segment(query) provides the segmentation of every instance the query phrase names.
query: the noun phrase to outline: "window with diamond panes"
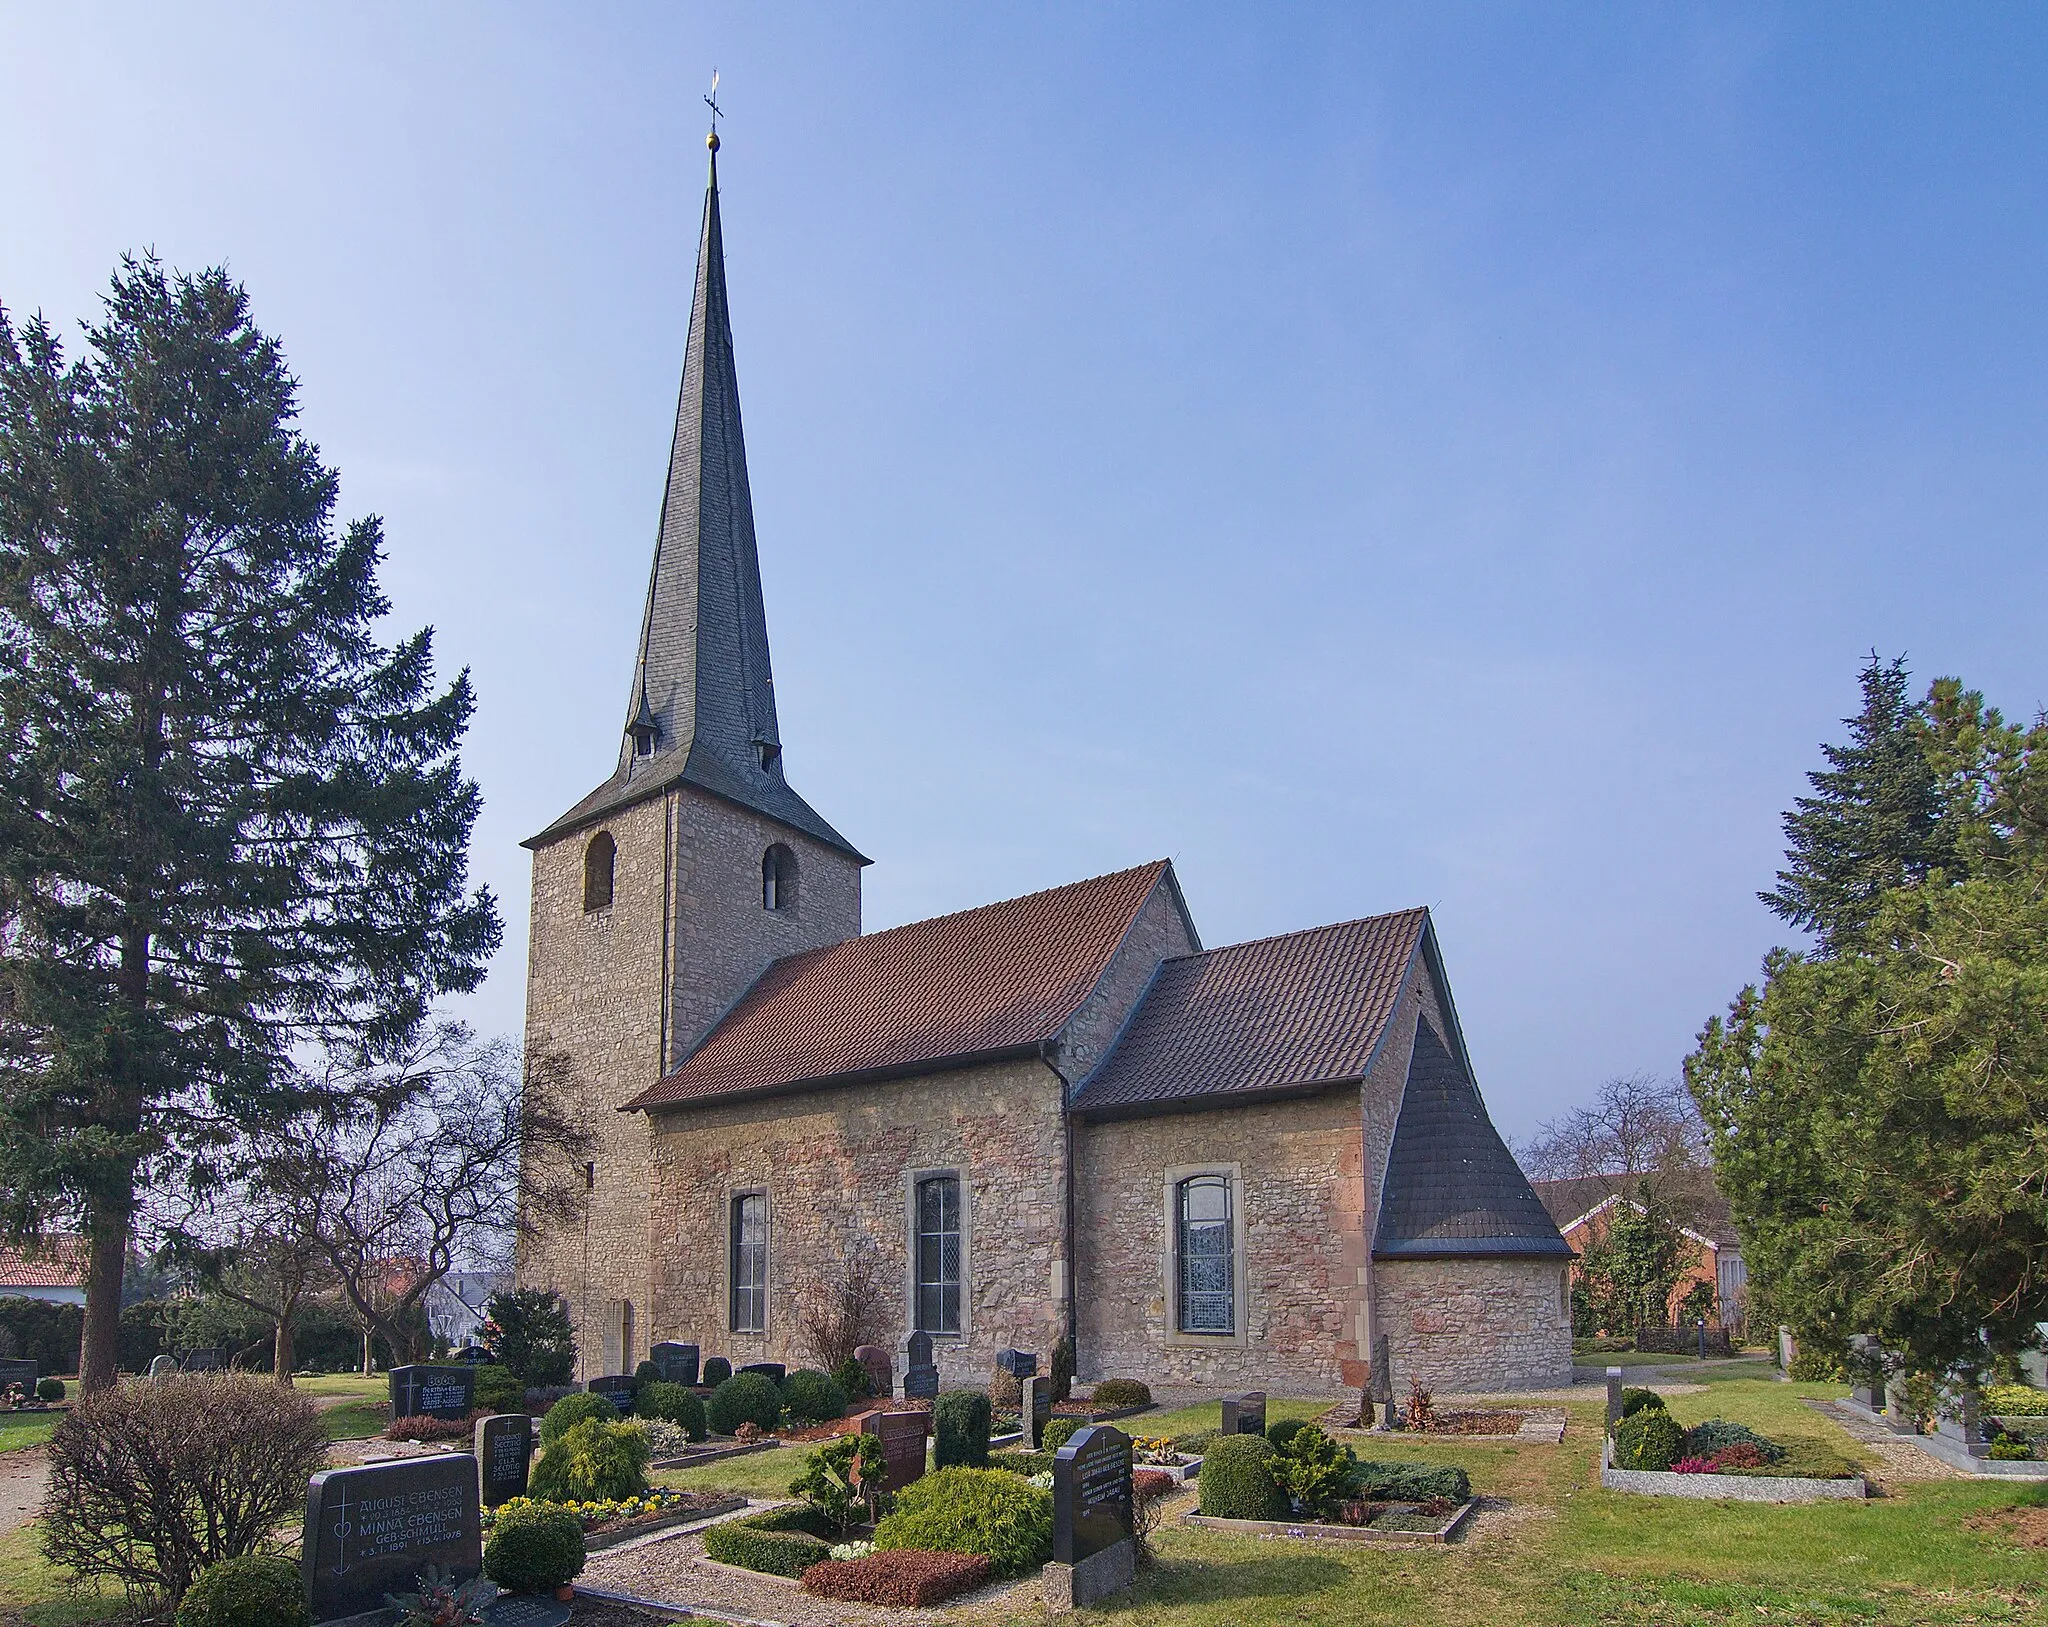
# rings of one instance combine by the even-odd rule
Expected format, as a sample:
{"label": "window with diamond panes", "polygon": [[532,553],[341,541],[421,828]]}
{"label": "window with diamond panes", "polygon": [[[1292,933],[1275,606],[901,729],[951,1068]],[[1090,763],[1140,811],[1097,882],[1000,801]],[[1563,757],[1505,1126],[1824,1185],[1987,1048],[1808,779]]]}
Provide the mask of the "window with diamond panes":
{"label": "window with diamond panes", "polygon": [[958,1334],[961,1326],[961,1255],[960,1184],[956,1176],[946,1175],[922,1178],[916,1186],[917,1232],[917,1328],[931,1334]]}
{"label": "window with diamond panes", "polygon": [[1200,1334],[1232,1334],[1235,1330],[1233,1234],[1230,1181],[1225,1175],[1191,1177],[1177,1186],[1178,1315],[1180,1332]]}
{"label": "window with diamond panes", "polygon": [[764,1332],[768,1249],[766,1194],[756,1193],[733,1197],[731,1207],[730,1268],[731,1296],[731,1328],[733,1332],[754,1333]]}

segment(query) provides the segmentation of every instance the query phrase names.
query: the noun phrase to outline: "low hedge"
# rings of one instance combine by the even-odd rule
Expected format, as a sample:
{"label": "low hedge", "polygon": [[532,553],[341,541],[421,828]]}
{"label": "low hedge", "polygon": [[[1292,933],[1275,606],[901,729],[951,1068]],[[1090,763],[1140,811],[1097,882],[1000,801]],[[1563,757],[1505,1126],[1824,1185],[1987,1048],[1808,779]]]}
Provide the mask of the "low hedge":
{"label": "low hedge", "polygon": [[540,1421],[539,1444],[545,1448],[577,1424],[593,1418],[606,1423],[618,1422],[619,1412],[607,1398],[587,1392],[574,1392],[554,1402]]}
{"label": "low hedge", "polygon": [[824,1560],[801,1573],[805,1591],[824,1598],[903,1608],[932,1606],[985,1583],[994,1574],[989,1560],[981,1554],[902,1549],[877,1552],[849,1561]]}
{"label": "low hedge", "polygon": [[1613,1467],[1625,1470],[1658,1472],[1669,1471],[1685,1450],[1685,1434],[1665,1410],[1658,1407],[1643,1409],[1624,1418],[1615,1430],[1612,1457]]}
{"label": "low hedge", "polygon": [[1017,1449],[991,1453],[988,1460],[988,1467],[1002,1469],[1028,1477],[1036,1474],[1052,1472],[1056,1459],[1051,1451]]}
{"label": "low hedge", "polygon": [[955,1467],[983,1468],[987,1466],[992,1425],[992,1409],[988,1396],[979,1390],[957,1389],[940,1394],[933,1407],[934,1465],[940,1469]]}
{"label": "low hedge", "polygon": [[[1468,1501],[1472,1495],[1468,1474],[1462,1467],[1415,1462],[1385,1462],[1361,1461],[1351,1470],[1351,1484],[1354,1495],[1363,1499],[1399,1502],[1422,1502],[1445,1497],[1455,1502]],[[1209,1460],[1205,1459],[1201,1479],[1207,1480]]]}
{"label": "low hedge", "polygon": [[309,1627],[310,1617],[299,1564],[279,1556],[250,1554],[222,1560],[204,1570],[187,1591],[175,1614],[176,1627]]}
{"label": "low hedge", "polygon": [[709,1526],[704,1533],[706,1555],[719,1562],[774,1575],[796,1578],[811,1566],[829,1559],[831,1527],[820,1510],[801,1503]]}
{"label": "low hedge", "polygon": [[781,1421],[782,1396],[772,1380],[761,1374],[743,1373],[729,1377],[717,1386],[706,1407],[706,1418],[710,1430],[721,1435],[733,1435],[742,1423],[752,1422],[764,1432],[774,1430]]}
{"label": "low hedge", "polygon": [[572,1581],[583,1570],[587,1557],[581,1516],[567,1507],[545,1503],[523,1504],[499,1513],[482,1553],[483,1574],[510,1593],[549,1592]]}
{"label": "low hedge", "polygon": [[954,1467],[937,1470],[911,1483],[896,1495],[895,1509],[876,1529],[874,1540],[877,1551],[906,1549],[979,1554],[988,1559],[996,1575],[1013,1576],[1049,1560],[1052,1551],[1053,1495],[1016,1475],[993,1469]]}
{"label": "low hedge", "polygon": [[1097,1382],[1092,1391],[1092,1405],[1105,1408],[1148,1407],[1152,1404],[1152,1396],[1148,1386],[1140,1380],[1122,1378],[1112,1378]]}
{"label": "low hedge", "polygon": [[1271,1442],[1261,1435],[1244,1434],[1221,1438],[1204,1455],[1198,1482],[1202,1515],[1234,1519],[1284,1519],[1289,1515],[1289,1502],[1274,1480],[1272,1465],[1277,1453]]}

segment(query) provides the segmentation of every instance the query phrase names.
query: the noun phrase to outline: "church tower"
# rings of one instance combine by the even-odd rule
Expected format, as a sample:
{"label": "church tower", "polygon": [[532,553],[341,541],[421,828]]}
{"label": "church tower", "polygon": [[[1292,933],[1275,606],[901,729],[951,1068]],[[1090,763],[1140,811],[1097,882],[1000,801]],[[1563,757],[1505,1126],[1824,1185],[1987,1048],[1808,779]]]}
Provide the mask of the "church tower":
{"label": "church tower", "polygon": [[617,1110],[676,1066],[773,960],[860,934],[860,870],[868,861],[788,784],[778,728],[728,309],[713,134],[683,377],[658,532],[614,773],[534,839],[526,1035],[528,1061],[566,1057],[595,1143],[584,1220],[523,1249],[518,1282],[562,1293],[577,1324],[580,1377],[631,1371],[649,1347],[650,1272],[675,1241],[652,1235],[648,1120]]}

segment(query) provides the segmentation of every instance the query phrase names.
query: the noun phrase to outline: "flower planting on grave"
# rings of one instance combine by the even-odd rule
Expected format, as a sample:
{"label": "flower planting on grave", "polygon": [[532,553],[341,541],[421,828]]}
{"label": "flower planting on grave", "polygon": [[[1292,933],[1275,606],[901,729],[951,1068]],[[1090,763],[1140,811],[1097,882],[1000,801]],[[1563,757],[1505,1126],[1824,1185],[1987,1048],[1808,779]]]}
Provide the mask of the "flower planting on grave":
{"label": "flower planting on grave", "polygon": [[809,1567],[801,1574],[804,1590],[818,1597],[901,1608],[930,1607],[985,1583],[994,1575],[990,1561],[980,1554],[902,1549],[874,1553],[844,1561],[831,1558]]}
{"label": "flower planting on grave", "polygon": [[1204,1454],[1199,1485],[1202,1517],[1269,1522],[1293,1521],[1295,1534],[1308,1534],[1318,1528],[1355,1527],[1383,1533],[1441,1535],[1471,1499],[1470,1481],[1462,1468],[1441,1465],[1363,1461],[1311,1423],[1281,1431],[1285,1444],[1277,1449],[1269,1438],[1253,1435],[1218,1437]]}
{"label": "flower planting on grave", "polygon": [[877,1552],[906,1549],[979,1554],[987,1558],[997,1576],[1014,1576],[1051,1558],[1053,1501],[1050,1491],[1002,1470],[953,1467],[937,1469],[898,1492],[894,1511],[877,1526],[874,1539]]}
{"label": "flower planting on grave", "polygon": [[1609,1439],[1609,1466],[1616,1471],[1757,1479],[1846,1480],[1859,1474],[1856,1465],[1829,1449],[1805,1440],[1782,1444],[1739,1422],[1714,1417],[1685,1429],[1672,1419],[1662,1398],[1647,1390],[1624,1391],[1624,1406],[1633,1403]]}
{"label": "flower planting on grave", "polygon": [[1183,1467],[1195,1461],[1197,1455],[1184,1450],[1173,1438],[1132,1436],[1133,1459],[1136,1463],[1167,1467]]}
{"label": "flower planting on grave", "polygon": [[482,1556],[483,1572],[495,1584],[511,1593],[550,1592],[573,1581],[586,1563],[585,1525],[578,1513],[563,1505],[516,1499],[496,1510]]}
{"label": "flower planting on grave", "polygon": [[215,1563],[202,1572],[185,1595],[175,1614],[176,1627],[310,1627],[310,1614],[299,1566],[290,1559],[274,1555],[246,1554]]}
{"label": "flower planting on grave", "polygon": [[512,1498],[495,1508],[485,1508],[481,1515],[482,1529],[489,1533],[506,1513],[534,1507],[563,1509],[578,1518],[586,1536],[612,1535],[638,1523],[651,1526],[667,1516],[719,1510],[733,1506],[735,1499],[723,1492],[651,1488],[642,1494],[625,1498],[552,1501],[528,1497]]}
{"label": "flower planting on grave", "polygon": [[396,1442],[428,1443],[469,1439],[474,1426],[469,1419],[443,1419],[428,1415],[413,1415],[394,1419],[383,1431],[384,1439]]}
{"label": "flower planting on grave", "polygon": [[404,1594],[386,1594],[385,1606],[397,1615],[396,1627],[485,1627],[485,1611],[496,1596],[495,1585],[481,1575],[459,1582],[452,1570],[430,1566],[420,1575],[418,1589]]}

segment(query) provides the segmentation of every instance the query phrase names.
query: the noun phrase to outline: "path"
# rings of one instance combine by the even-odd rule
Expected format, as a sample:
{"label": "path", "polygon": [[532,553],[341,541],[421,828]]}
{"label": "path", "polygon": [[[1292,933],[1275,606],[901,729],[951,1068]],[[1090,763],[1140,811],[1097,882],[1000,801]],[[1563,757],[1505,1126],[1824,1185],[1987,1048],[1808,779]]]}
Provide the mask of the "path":
{"label": "path", "polygon": [[0,1533],[11,1531],[30,1522],[40,1505],[49,1474],[49,1462],[46,1449],[41,1446],[14,1449],[0,1454]]}
{"label": "path", "polygon": [[1916,1437],[1897,1434],[1885,1426],[1871,1423],[1848,1408],[1829,1400],[1808,1398],[1804,1404],[1845,1431],[1859,1444],[1884,1460],[1886,1468],[1885,1480],[1899,1481],[1967,1478],[1962,1473],[1918,1445]]}

